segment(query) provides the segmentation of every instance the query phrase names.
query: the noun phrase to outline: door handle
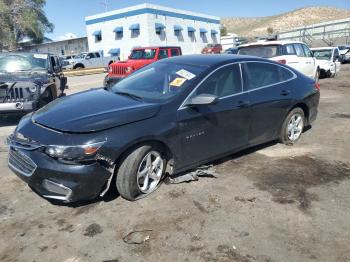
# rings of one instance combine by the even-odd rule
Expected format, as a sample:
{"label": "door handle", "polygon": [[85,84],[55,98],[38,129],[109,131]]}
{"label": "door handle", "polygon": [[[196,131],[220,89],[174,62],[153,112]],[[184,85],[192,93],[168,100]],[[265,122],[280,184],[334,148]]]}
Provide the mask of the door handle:
{"label": "door handle", "polygon": [[242,108],[247,107],[250,105],[249,101],[239,101],[238,103],[238,107]]}
{"label": "door handle", "polygon": [[280,94],[283,96],[286,96],[290,94],[290,91],[288,90],[282,90]]}

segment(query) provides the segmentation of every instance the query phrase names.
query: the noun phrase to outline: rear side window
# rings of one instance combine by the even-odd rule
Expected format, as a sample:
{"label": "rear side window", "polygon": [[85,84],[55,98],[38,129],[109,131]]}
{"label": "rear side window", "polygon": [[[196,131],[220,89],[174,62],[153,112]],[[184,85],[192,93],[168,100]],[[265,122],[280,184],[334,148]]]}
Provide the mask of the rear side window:
{"label": "rear side window", "polygon": [[301,44],[294,44],[294,46],[296,53],[298,57],[304,57],[306,56],[304,52],[304,50]]}
{"label": "rear side window", "polygon": [[275,57],[280,55],[280,46],[278,45],[259,45],[255,46],[251,46],[241,47],[238,52],[238,54],[243,55],[248,55],[260,57],[265,58],[270,58]]}
{"label": "rear side window", "polygon": [[166,49],[160,49],[159,52],[158,59],[163,59],[168,57],[168,50]]}
{"label": "rear side window", "polygon": [[287,45],[285,45],[285,54],[288,55],[296,55],[296,52],[294,46],[291,44]]}
{"label": "rear side window", "polygon": [[95,53],[95,55],[98,59],[100,56],[100,54],[99,53]]}
{"label": "rear side window", "polygon": [[173,49],[171,49],[171,54],[172,58],[174,56],[179,56],[180,54],[179,49],[175,48]]}
{"label": "rear side window", "polygon": [[245,64],[244,68],[245,74],[245,81],[246,91],[255,89],[260,88],[266,86],[273,85],[293,78],[293,73],[286,69],[280,66],[274,64],[257,62],[250,62]]}
{"label": "rear side window", "polygon": [[194,95],[205,94],[210,94],[215,95],[219,97],[223,97],[232,95],[237,94],[242,92],[242,85],[239,66],[238,64],[226,66],[220,69],[215,72],[199,86]]}

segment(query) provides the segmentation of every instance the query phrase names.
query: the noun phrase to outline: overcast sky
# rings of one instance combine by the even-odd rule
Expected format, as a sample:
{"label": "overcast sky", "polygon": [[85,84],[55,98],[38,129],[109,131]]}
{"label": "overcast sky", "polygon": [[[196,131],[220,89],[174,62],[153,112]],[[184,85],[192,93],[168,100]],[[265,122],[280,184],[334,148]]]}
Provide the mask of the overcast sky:
{"label": "overcast sky", "polygon": [[142,0],[72,0],[47,0],[45,11],[50,21],[55,24],[55,29],[53,34],[47,34],[49,38],[56,40],[78,36],[85,36],[85,24],[84,20],[85,16],[96,14],[108,10],[113,10],[139,4],[146,3],[144,2],[155,4],[207,14],[222,17],[253,17],[274,15],[300,8],[308,6],[329,6],[341,8],[350,9],[350,0],[266,0],[173,0],[150,0],[148,1]]}

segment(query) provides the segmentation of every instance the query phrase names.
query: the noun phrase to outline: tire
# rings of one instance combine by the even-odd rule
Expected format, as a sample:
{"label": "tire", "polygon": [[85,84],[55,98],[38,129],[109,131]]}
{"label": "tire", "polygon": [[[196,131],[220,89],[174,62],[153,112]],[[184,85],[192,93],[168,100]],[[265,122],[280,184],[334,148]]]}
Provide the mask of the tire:
{"label": "tire", "polygon": [[319,81],[320,75],[320,71],[318,68],[317,71],[316,71],[314,79],[317,84]]}
{"label": "tire", "polygon": [[48,89],[46,89],[42,96],[40,98],[38,104],[38,108],[40,108],[46,105],[55,99],[53,97],[52,91],[49,87]]}
{"label": "tire", "polygon": [[84,66],[80,64],[79,64],[73,67],[75,68],[72,69],[84,69]]}
{"label": "tire", "polygon": [[[134,201],[147,196],[156,190],[160,185],[166,169],[166,162],[162,149],[156,146],[146,145],[137,148],[124,158],[117,172],[116,184],[119,194],[126,200]],[[147,178],[147,184],[145,182]]]}
{"label": "tire", "polygon": [[[287,145],[292,145],[296,143],[300,138],[304,128],[305,124],[305,117],[304,112],[301,108],[297,107],[290,111],[284,121],[281,129],[280,136],[280,141],[283,143]],[[295,121],[300,118],[300,122]],[[294,118],[294,123],[293,121]]]}

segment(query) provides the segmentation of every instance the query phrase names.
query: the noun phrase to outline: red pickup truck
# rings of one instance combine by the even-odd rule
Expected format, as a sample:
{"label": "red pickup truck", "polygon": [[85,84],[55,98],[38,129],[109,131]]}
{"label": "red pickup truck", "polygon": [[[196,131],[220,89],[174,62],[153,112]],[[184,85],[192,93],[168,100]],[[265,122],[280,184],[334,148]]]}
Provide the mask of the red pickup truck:
{"label": "red pickup truck", "polygon": [[129,75],[133,72],[145,66],[162,59],[170,57],[178,56],[182,55],[181,47],[141,47],[139,48],[134,48],[131,53],[127,61],[120,61],[110,64],[108,70],[108,74],[104,80],[104,86],[109,87],[113,85],[123,78]]}
{"label": "red pickup truck", "polygon": [[209,44],[205,47],[204,47],[201,53],[204,54],[219,54],[221,53],[223,49],[221,44]]}

